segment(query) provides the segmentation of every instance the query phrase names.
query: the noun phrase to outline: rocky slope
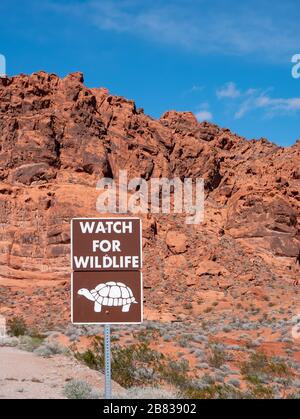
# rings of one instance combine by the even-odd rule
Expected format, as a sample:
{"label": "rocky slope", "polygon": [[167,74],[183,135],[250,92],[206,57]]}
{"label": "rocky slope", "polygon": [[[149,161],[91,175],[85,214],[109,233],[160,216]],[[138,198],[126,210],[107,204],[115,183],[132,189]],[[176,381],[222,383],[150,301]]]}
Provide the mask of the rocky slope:
{"label": "rocky slope", "polygon": [[[184,223],[184,215],[153,215],[143,216],[145,304],[147,318],[174,321],[197,318],[213,303],[222,301],[212,314],[228,311],[243,295],[263,305],[269,295],[276,299],[283,288],[287,302],[295,297],[293,282],[299,275],[295,265],[295,258],[300,246],[300,142],[289,148],[280,148],[264,139],[249,141],[215,125],[198,122],[192,113],[167,112],[158,121],[149,117],[131,101],[111,95],[106,89],[89,89],[83,83],[83,74],[75,73],[61,79],[55,75],[41,72],[35,74],[0,79],[0,314],[8,315],[22,313],[28,320],[46,326],[69,321],[70,251],[70,218],[84,216],[97,216],[96,201],[99,193],[96,189],[96,181],[104,176],[116,178],[120,169],[127,169],[129,178],[186,177],[205,179],[206,201],[204,223],[192,226]],[[206,304],[198,303],[204,299]]]}

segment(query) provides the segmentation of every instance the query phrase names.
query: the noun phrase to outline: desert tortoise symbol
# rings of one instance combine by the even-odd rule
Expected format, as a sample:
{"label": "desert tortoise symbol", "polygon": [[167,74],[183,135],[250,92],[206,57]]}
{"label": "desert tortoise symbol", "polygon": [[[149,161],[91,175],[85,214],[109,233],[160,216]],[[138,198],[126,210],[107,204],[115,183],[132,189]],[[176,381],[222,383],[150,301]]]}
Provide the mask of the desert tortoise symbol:
{"label": "desert tortoise symbol", "polygon": [[89,300],[94,302],[94,312],[100,313],[102,309],[102,306],[114,307],[118,306],[122,307],[122,312],[129,312],[131,304],[138,304],[134,297],[132,291],[129,287],[122,283],[118,282],[108,282],[106,283],[102,283],[100,284],[90,291],[84,288],[79,290],[77,294],[84,296]]}

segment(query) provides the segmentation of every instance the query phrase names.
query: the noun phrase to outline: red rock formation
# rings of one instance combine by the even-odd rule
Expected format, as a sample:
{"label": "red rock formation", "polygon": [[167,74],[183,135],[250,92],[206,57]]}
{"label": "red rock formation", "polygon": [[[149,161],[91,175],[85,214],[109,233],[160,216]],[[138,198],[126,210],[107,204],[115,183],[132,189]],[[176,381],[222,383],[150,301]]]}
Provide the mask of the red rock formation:
{"label": "red rock formation", "polygon": [[84,86],[82,73],[75,73],[61,79],[55,75],[41,72],[29,76],[23,75],[0,79],[0,195],[0,312],[9,313],[17,306],[32,318],[37,315],[50,322],[68,319],[68,301],[70,245],[69,226],[71,218],[81,216],[96,216],[97,180],[103,176],[116,177],[120,169],[127,169],[129,178],[138,176],[148,180],[154,177],[204,177],[207,197],[205,223],[194,226],[187,226],[182,215],[160,215],[144,218],[144,236],[146,307],[168,312],[171,308],[170,298],[164,298],[165,290],[177,300],[193,299],[199,289],[233,289],[243,292],[247,282],[292,281],[297,274],[287,269],[295,257],[300,246],[299,222],[300,218],[300,142],[289,148],[280,148],[264,139],[249,141],[215,125],[204,122],[200,124],[192,113],[167,112],[158,121],[149,117],[131,101],[111,95],[106,89],[90,89]]}

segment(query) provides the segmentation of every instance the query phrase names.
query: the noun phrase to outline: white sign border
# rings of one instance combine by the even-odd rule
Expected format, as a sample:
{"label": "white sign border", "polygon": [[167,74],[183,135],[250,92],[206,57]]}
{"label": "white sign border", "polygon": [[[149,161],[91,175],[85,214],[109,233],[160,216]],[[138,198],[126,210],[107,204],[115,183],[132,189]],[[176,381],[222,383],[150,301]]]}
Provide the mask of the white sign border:
{"label": "white sign border", "polygon": [[[144,321],[144,315],[143,277],[143,273],[139,270],[124,270],[118,271],[123,272],[138,271],[140,275],[141,290],[140,297],[141,317],[141,321],[137,322],[78,322],[74,322],[73,315],[73,309],[74,305],[73,298],[73,277],[74,273],[73,266],[73,220],[128,220],[140,220],[140,264],[142,269],[143,265],[142,250],[142,222],[141,218],[137,217],[89,217],[79,217],[71,219],[71,267],[71,323],[74,325],[129,325],[141,325]],[[100,270],[97,272],[118,272],[117,270]],[[80,272],[85,272],[83,271],[77,271]],[[96,272],[98,271],[91,271]]]}

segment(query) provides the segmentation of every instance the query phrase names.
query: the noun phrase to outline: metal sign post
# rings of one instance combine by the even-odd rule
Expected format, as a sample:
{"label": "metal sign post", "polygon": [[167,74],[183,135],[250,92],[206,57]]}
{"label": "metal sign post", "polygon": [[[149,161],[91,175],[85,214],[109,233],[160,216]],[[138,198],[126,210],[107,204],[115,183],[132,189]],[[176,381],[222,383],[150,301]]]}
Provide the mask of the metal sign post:
{"label": "metal sign post", "polygon": [[110,325],[104,325],[104,346],[105,368],[105,393],[104,395],[105,399],[111,399],[112,397],[111,373],[111,342],[110,329]]}

